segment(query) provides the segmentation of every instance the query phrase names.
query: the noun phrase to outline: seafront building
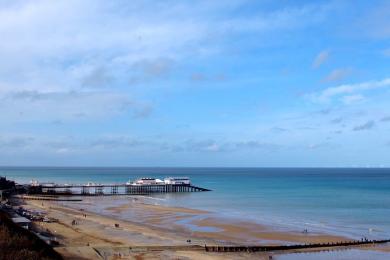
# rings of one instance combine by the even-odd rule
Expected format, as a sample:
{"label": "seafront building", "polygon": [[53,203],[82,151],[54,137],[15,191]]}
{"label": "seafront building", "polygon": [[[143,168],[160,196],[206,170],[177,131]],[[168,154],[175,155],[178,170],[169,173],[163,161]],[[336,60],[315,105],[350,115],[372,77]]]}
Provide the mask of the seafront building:
{"label": "seafront building", "polygon": [[164,181],[160,179],[156,178],[145,177],[143,178],[137,179],[136,181],[132,182],[133,181],[129,181],[125,184],[130,185],[190,185],[191,183],[190,179],[187,177],[169,177],[164,179]]}
{"label": "seafront building", "polygon": [[165,184],[174,185],[190,185],[191,183],[190,179],[187,177],[168,177],[170,178],[165,178],[164,181]]}

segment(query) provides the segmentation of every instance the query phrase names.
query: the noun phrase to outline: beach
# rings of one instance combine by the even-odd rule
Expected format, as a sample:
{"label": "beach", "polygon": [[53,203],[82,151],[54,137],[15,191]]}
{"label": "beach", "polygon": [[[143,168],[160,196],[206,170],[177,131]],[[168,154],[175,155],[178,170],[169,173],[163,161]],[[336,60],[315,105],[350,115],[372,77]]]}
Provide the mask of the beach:
{"label": "beach", "polygon": [[[293,245],[297,244],[324,243],[366,239],[373,240],[388,239],[390,234],[389,207],[390,176],[386,169],[255,169],[239,168],[235,169],[219,168],[191,169],[177,168],[8,168],[1,170],[14,178],[17,183],[27,183],[38,176],[40,182],[69,183],[121,183],[129,179],[134,180],[141,176],[153,177],[176,176],[189,176],[195,185],[212,190],[208,192],[157,193],[133,195],[52,197],[55,201],[26,200],[21,202],[22,206],[34,211],[42,211],[50,218],[58,219],[58,223],[35,222],[41,231],[48,231],[55,236],[60,244],[55,249],[68,258],[76,258],[81,255],[85,259],[110,259],[121,256],[125,258],[204,259],[208,257],[215,259],[222,258],[226,259],[267,258],[269,253],[217,253],[205,252],[204,245],[213,246]],[[364,254],[373,259],[383,259],[383,256],[375,258],[376,254],[386,253],[388,258],[389,246],[374,246],[348,247],[350,253],[358,251],[356,255]],[[273,258],[295,260],[293,251],[283,252],[273,252]],[[351,256],[342,255],[341,259],[356,259],[355,255]],[[319,257],[327,252],[323,251],[310,257]],[[327,255],[324,259],[338,259],[333,255]],[[337,250],[331,250],[332,254],[343,254]],[[308,252],[314,251],[305,249],[298,252]]]}
{"label": "beach", "polygon": [[[19,184],[28,183],[34,178],[41,182],[52,182],[62,184],[84,184],[90,182],[105,184],[116,183],[124,183],[128,180],[135,180],[141,176],[149,177],[188,176],[196,186],[210,189],[210,192],[179,193],[153,194],[153,198],[143,198],[147,204],[196,209],[214,213],[211,217],[247,220],[285,231],[300,231],[307,229],[312,232],[323,233],[359,239],[366,237],[370,239],[386,239],[390,237],[390,208],[386,205],[390,205],[390,175],[387,169],[292,169],[208,168],[37,168],[0,168],[0,172],[11,177]],[[105,213],[121,217],[125,214],[117,214],[114,210],[110,212],[98,204],[90,202],[95,207],[90,210],[102,209]],[[111,200],[103,207],[126,207],[125,203],[116,203],[121,200]],[[129,215],[135,214],[134,210],[121,209],[122,213]],[[84,202],[88,202],[88,198],[83,198]]]}
{"label": "beach", "polygon": [[[339,241],[347,240],[349,238],[325,234],[275,231],[268,227],[254,223],[242,221],[235,221],[208,217],[207,211],[176,207],[170,207],[147,204],[134,196],[119,199],[124,203],[113,207],[106,204],[105,210],[99,209],[100,213],[93,210],[92,200],[101,206],[114,198],[100,197],[89,198],[85,201],[79,202],[66,202],[27,200],[20,202],[25,209],[44,211],[49,217],[58,219],[58,223],[36,223],[37,228],[43,231],[48,231],[55,235],[60,245],[55,249],[67,259],[114,259],[118,258],[151,259],[155,258],[176,259],[249,259],[255,256],[259,259],[269,259],[270,253],[207,253],[201,246],[206,245],[233,245],[252,244],[276,245],[294,243],[311,243]],[[125,215],[128,210],[136,213],[130,218],[124,219],[116,216]],[[181,224],[186,219],[192,219],[187,222],[198,228]],[[73,220],[78,224],[72,225]]]}

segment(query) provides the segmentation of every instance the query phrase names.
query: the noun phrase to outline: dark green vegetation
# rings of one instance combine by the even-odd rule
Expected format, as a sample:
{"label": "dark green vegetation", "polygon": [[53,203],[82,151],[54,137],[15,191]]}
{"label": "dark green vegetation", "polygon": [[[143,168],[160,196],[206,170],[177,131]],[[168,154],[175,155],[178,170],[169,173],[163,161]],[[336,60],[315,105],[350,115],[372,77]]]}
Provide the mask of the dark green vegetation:
{"label": "dark green vegetation", "polygon": [[15,187],[15,182],[7,180],[5,177],[1,177],[0,175],[0,201],[3,200],[8,197],[11,193],[15,191],[16,185]]}
{"label": "dark green vegetation", "polygon": [[7,180],[5,177],[1,177],[0,175],[0,189],[6,190],[7,189],[11,189],[15,188],[15,183],[12,181]]}
{"label": "dark green vegetation", "polygon": [[39,239],[36,235],[20,227],[14,223],[9,219],[7,214],[0,210],[0,260],[26,260],[55,259],[63,259],[52,247],[48,245],[43,241]]}

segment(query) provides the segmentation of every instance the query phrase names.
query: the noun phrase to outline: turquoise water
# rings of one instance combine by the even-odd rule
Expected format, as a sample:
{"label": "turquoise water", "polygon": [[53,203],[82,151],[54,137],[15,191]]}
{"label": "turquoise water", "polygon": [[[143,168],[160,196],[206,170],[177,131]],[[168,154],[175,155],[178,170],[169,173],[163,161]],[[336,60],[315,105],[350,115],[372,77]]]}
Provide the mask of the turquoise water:
{"label": "turquoise water", "polygon": [[237,168],[0,168],[0,175],[4,175],[21,183],[27,183],[32,179],[36,179],[42,182],[51,181],[62,183],[85,183],[89,181],[100,183],[123,183],[131,179],[146,176],[150,176],[163,178],[170,176],[186,176],[190,177],[194,185],[211,189],[212,192],[156,195],[157,199],[155,203],[209,210],[220,216],[244,219],[248,219],[261,223],[271,225],[275,228],[300,231],[307,228],[311,232],[323,232],[346,235],[352,238],[359,238],[364,237],[376,239],[390,237],[390,169],[335,169]]}

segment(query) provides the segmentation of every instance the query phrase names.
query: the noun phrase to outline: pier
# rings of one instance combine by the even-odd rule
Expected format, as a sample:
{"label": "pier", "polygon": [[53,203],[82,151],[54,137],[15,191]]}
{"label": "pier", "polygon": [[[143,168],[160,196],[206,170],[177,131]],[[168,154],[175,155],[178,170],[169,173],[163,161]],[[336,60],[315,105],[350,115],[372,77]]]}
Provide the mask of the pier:
{"label": "pier", "polygon": [[142,185],[120,184],[105,184],[81,185],[83,184],[75,185],[54,184],[48,185],[42,184],[40,185],[28,185],[27,188],[28,194],[36,194],[59,195],[67,195],[90,196],[119,195],[136,195],[156,193],[175,193],[194,192],[198,192],[211,191],[208,189],[199,187],[188,184],[158,184]]}

